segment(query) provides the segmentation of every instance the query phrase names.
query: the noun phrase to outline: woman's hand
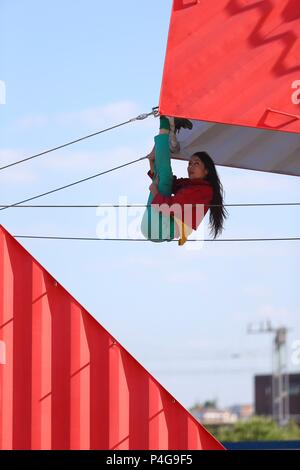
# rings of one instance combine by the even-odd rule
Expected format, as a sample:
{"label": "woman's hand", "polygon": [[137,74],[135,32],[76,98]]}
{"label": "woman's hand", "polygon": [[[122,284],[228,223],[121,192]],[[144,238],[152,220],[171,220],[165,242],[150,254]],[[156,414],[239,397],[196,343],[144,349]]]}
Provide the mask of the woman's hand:
{"label": "woman's hand", "polygon": [[150,163],[155,161],[155,147],[153,147],[152,151],[147,155],[148,159],[149,159]]}
{"label": "woman's hand", "polygon": [[153,174],[154,172],[155,163],[154,165],[155,159],[155,147],[153,147],[152,151],[147,156],[148,160],[149,158],[150,170]]}
{"label": "woman's hand", "polygon": [[156,184],[154,183],[152,183],[149,187],[149,189],[153,195],[154,197],[157,193],[158,195],[158,189]]}

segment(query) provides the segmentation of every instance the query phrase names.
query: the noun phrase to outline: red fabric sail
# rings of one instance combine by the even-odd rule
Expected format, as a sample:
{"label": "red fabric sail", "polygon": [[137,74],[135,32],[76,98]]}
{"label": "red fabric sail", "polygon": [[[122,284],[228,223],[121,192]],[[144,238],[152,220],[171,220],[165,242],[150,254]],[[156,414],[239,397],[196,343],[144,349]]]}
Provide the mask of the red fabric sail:
{"label": "red fabric sail", "polygon": [[139,449],[199,449],[223,449],[222,445],[191,416],[118,342],[4,229],[0,225],[0,449],[111,449],[116,450]]}
{"label": "red fabric sail", "polygon": [[300,0],[174,0],[171,19],[159,108],[161,114],[186,117],[190,119],[300,133]]}

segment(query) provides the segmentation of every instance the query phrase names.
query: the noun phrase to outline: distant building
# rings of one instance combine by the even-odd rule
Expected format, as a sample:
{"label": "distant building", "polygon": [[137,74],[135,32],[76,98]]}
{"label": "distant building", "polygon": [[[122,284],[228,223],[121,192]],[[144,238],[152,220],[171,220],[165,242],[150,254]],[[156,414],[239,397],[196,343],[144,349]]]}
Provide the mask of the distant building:
{"label": "distant building", "polygon": [[219,409],[213,406],[207,406],[197,405],[190,410],[194,417],[204,425],[218,425],[233,424],[238,421],[238,414],[234,413],[229,409]]}
{"label": "distant building", "polygon": [[233,413],[237,415],[239,420],[245,420],[249,419],[253,416],[254,412],[254,408],[252,404],[244,404],[242,405],[234,405],[229,407],[229,410]]}
{"label": "distant building", "polygon": [[[254,377],[255,399],[255,415],[273,416],[272,405],[272,397],[273,393],[272,384],[272,375],[257,375]],[[300,373],[295,374],[288,374],[289,390],[289,414],[291,419],[294,419],[300,426]]]}
{"label": "distant building", "polygon": [[212,425],[216,426],[233,424],[240,420],[244,420],[248,419],[253,416],[254,409],[253,405],[249,404],[239,404],[231,406],[226,408],[220,409],[217,405],[217,401],[216,400],[212,401],[208,401],[203,404],[198,404],[193,407],[190,411],[196,419],[205,425]]}

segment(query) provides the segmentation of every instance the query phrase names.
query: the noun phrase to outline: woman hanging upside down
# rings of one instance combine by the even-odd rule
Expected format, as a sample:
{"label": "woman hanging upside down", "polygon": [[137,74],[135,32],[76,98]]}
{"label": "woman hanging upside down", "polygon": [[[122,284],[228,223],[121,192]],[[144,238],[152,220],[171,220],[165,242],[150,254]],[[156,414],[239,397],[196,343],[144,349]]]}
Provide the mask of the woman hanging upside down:
{"label": "woman hanging upside down", "polygon": [[169,241],[179,238],[178,245],[183,245],[192,231],[197,229],[206,213],[210,210],[210,232],[215,239],[222,231],[224,220],[227,216],[227,212],[223,204],[223,188],[217,173],[214,162],[206,152],[201,151],[192,155],[188,164],[188,178],[178,178],[172,174],[170,151],[178,151],[178,145],[176,139],[176,133],[182,127],[192,129],[192,123],[185,119],[160,116],[160,133],[155,138],[155,145],[152,151],[148,156],[150,164],[149,176],[152,180],[149,196],[141,227],[143,235],[148,239],[155,242]]}

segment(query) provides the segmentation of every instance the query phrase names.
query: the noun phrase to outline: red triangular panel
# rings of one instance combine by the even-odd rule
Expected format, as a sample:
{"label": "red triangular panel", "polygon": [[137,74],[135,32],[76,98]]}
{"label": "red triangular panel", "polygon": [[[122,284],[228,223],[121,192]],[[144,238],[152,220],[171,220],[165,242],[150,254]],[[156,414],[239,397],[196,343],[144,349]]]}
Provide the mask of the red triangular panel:
{"label": "red triangular panel", "polygon": [[176,449],[224,449],[221,445],[60,285],[4,228],[0,226],[0,386],[0,449]]}
{"label": "red triangular panel", "polygon": [[160,101],[160,114],[186,117],[190,119],[300,133],[300,4],[298,0],[174,0],[168,42]]}

